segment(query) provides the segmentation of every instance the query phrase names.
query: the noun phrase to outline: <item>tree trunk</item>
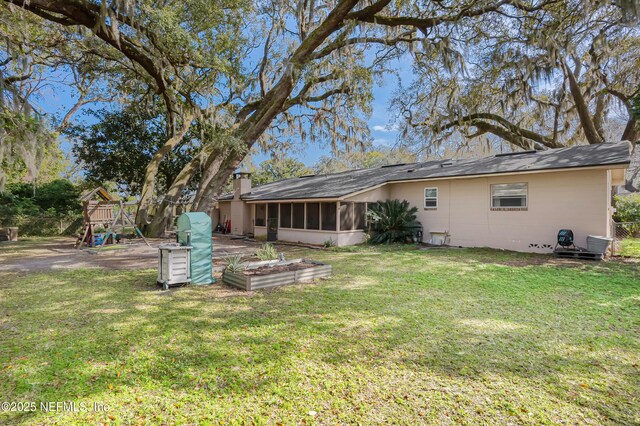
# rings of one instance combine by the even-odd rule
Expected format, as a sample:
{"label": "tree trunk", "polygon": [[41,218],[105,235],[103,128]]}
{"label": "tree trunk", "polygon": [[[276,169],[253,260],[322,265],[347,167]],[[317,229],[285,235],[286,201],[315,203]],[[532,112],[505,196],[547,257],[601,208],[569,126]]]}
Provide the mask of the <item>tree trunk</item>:
{"label": "tree trunk", "polygon": [[632,147],[631,160],[629,167],[626,171],[625,176],[625,189],[631,192],[635,192],[640,190],[640,149],[636,142],[632,141],[633,145]]}
{"label": "tree trunk", "polygon": [[141,228],[149,222],[148,217],[148,210],[153,196],[155,192],[155,183],[160,164],[166,155],[170,152],[181,142],[191,125],[194,115],[190,113],[185,116],[181,128],[172,136],[166,142],[153,156],[146,168],[145,173],[145,177],[143,185],[136,215],[136,224]]}
{"label": "tree trunk", "polygon": [[605,134],[603,126],[604,119],[604,115],[606,111],[606,101],[604,93],[602,93],[597,96],[596,101],[596,106],[595,111],[593,117],[593,122],[595,130],[603,141],[605,140]]}
{"label": "tree trunk", "polygon": [[209,211],[199,207],[208,186],[213,178],[220,168],[225,158],[226,155],[218,152],[210,155],[205,163],[199,186],[193,201],[193,210],[207,212]]}
{"label": "tree trunk", "polygon": [[635,117],[631,116],[630,117],[624,130],[622,135],[621,140],[625,140],[630,142],[634,144],[639,141],[638,140],[640,133],[638,127],[638,122]]}
{"label": "tree trunk", "polygon": [[195,210],[208,213],[210,212],[216,199],[220,194],[224,187],[224,185],[234,171],[241,163],[244,158],[244,154],[239,153],[235,153],[235,155],[228,155],[224,160],[217,163],[218,166],[216,171],[211,173],[212,175],[206,187],[203,188],[201,196]]}
{"label": "tree trunk", "polygon": [[145,228],[145,233],[151,237],[162,237],[168,226],[174,204],[178,201],[185,187],[189,182],[197,171],[204,158],[206,158],[206,152],[203,150],[185,166],[174,180],[154,215],[152,220],[149,225]]}
{"label": "tree trunk", "polygon": [[574,73],[566,63],[562,62],[563,67],[569,83],[569,88],[574,101],[581,125],[585,136],[589,144],[596,144],[604,142],[599,133],[590,114],[588,106],[577,81]]}
{"label": "tree trunk", "polygon": [[155,238],[163,237],[166,230],[168,226],[172,210],[173,204],[165,198],[160,204],[151,221],[144,229],[144,234],[148,237],[157,237]]}

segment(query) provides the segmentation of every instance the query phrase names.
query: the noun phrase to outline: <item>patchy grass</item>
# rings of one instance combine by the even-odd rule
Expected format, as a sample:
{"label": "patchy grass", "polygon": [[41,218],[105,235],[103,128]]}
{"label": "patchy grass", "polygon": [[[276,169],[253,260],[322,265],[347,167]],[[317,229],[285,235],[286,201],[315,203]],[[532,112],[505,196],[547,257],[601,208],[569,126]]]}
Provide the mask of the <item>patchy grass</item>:
{"label": "patchy grass", "polygon": [[32,254],[36,251],[40,251],[59,247],[62,245],[69,245],[69,238],[65,237],[20,237],[19,241],[15,242],[4,241],[0,243],[0,262],[5,258],[7,258]]}
{"label": "patchy grass", "polygon": [[294,250],[293,254],[332,263],[336,276],[326,281],[249,294],[222,286],[190,287],[161,293],[155,286],[155,271],[104,271],[80,270],[42,274],[0,274],[0,393],[6,401],[64,401],[108,404],[109,412],[0,412],[0,423],[77,424],[108,422],[119,424],[153,423],[298,424],[444,424],[637,424],[640,420],[640,272],[637,265],[616,263],[557,263],[544,256],[485,250],[448,249],[420,250],[404,247],[362,247],[321,251]]}
{"label": "patchy grass", "polygon": [[620,255],[625,256],[636,257],[640,257],[640,238],[629,238],[621,241],[621,251]]}

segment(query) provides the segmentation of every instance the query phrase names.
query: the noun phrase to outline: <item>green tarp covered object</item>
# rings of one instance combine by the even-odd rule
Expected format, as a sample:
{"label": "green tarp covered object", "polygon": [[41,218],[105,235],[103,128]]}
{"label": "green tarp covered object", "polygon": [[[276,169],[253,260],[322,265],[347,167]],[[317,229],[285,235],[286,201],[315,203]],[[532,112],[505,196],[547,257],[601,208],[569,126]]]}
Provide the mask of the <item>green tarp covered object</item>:
{"label": "green tarp covered object", "polygon": [[200,212],[191,212],[180,215],[177,222],[178,228],[177,239],[181,246],[192,246],[190,259],[191,273],[191,283],[198,285],[212,284],[215,280],[212,276],[212,232],[211,219],[206,213]]}

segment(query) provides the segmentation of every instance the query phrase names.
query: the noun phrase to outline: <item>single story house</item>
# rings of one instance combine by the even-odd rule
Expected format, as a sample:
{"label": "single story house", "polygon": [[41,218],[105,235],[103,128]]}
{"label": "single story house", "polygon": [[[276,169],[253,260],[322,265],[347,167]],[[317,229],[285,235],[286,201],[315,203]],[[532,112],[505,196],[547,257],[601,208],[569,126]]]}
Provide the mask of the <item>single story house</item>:
{"label": "single story house", "polygon": [[612,206],[612,187],[624,184],[625,170],[629,166],[631,145],[626,142],[572,147],[552,150],[506,153],[478,159],[435,160],[411,164],[399,164],[324,175],[312,175],[282,180],[252,188],[249,174],[243,173],[234,174],[234,193],[221,197],[216,212],[212,212],[213,221],[230,222],[231,233],[283,241],[322,244],[330,239],[338,247],[363,242],[367,226],[366,219],[367,204],[390,199],[407,200],[418,209],[418,219],[423,227],[423,241],[444,241],[452,246],[498,248],[528,252],[549,252],[555,247],[558,230],[568,228],[574,231],[577,245],[585,247],[587,235],[611,236]]}

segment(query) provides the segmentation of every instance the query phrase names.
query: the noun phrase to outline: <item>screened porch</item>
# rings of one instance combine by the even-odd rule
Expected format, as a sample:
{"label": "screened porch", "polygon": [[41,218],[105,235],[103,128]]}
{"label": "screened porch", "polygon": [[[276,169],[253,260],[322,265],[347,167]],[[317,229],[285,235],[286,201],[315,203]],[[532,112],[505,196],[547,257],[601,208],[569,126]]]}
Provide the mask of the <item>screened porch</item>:
{"label": "screened porch", "polygon": [[[254,204],[253,214],[254,236],[267,235],[267,240],[299,241],[314,244],[320,244],[329,239],[333,239],[339,245],[342,239],[347,238],[344,234],[362,234],[366,227],[366,220],[367,202],[358,202],[331,201],[333,202],[294,202],[260,203]],[[309,235],[314,232],[316,236]],[[339,234],[343,234],[341,239]]]}

